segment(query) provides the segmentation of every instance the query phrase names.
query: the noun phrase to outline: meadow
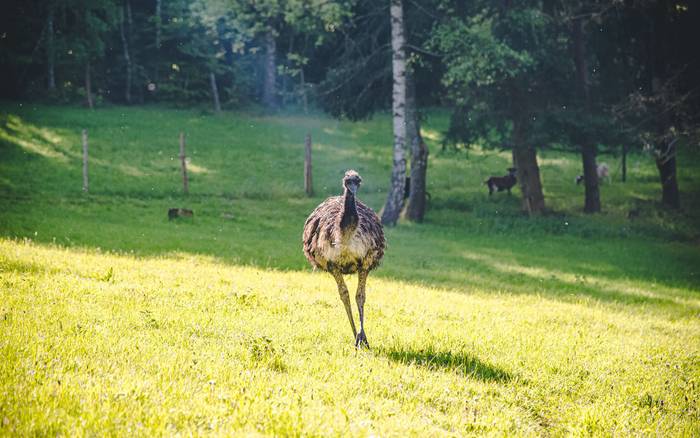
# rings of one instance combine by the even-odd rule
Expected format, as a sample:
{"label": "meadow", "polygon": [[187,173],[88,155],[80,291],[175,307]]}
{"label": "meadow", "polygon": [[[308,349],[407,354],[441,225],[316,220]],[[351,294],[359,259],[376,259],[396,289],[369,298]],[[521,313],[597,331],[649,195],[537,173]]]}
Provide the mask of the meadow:
{"label": "meadow", "polygon": [[[698,436],[700,425],[700,154],[681,147],[679,174],[683,210],[669,213],[659,207],[660,186],[652,158],[640,152],[629,155],[629,181],[620,183],[620,157],[601,156],[612,168],[612,179],[601,186],[603,213],[593,216],[582,214],[583,188],[573,183],[581,164],[577,154],[543,150],[539,157],[549,214],[529,219],[519,212],[518,192],[488,196],[482,181],[509,168],[510,153],[480,149],[441,151],[441,135],[448,123],[447,112],[429,111],[422,130],[431,150],[428,185],[431,198],[425,224],[402,223],[387,230],[388,249],[382,266],[369,277],[365,322],[371,350],[357,350],[333,280],[328,274],[311,271],[301,253],[301,230],[306,216],[325,197],[339,193],[343,171],[354,167],[364,178],[359,198],[378,211],[386,197],[391,163],[391,124],[388,114],[355,124],[316,114],[231,112],[215,115],[196,109],[104,107],[99,110],[3,102],[0,111],[0,435],[95,435],[256,434],[290,436],[367,435],[393,436],[528,435],[633,435]],[[307,198],[303,190],[303,139],[308,131],[313,137],[315,197]],[[82,193],[80,129],[88,129],[90,138],[90,192]],[[178,132],[186,132],[191,194],[182,195],[178,146]],[[168,221],[167,210],[172,207],[192,208],[195,218]]]}

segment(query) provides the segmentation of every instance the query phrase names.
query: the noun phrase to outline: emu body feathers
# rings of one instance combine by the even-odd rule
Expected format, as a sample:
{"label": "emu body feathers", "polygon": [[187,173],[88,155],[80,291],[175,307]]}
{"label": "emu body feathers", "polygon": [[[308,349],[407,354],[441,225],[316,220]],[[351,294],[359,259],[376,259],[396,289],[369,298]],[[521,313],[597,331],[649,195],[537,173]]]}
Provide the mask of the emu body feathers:
{"label": "emu body feathers", "polygon": [[383,231],[378,217],[371,209],[360,202],[356,200],[357,224],[341,227],[344,210],[344,196],[329,197],[313,211],[305,223],[303,237],[303,249],[306,257],[312,266],[329,272],[337,270],[344,274],[351,274],[363,270],[369,271],[375,268],[382,259],[385,245]]}

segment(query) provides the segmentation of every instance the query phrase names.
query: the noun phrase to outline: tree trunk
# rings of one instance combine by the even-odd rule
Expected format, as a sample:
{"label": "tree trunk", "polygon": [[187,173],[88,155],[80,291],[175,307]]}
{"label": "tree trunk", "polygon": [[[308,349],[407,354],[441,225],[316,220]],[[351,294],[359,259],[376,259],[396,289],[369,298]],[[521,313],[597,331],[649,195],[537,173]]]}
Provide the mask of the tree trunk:
{"label": "tree trunk", "polygon": [[305,114],[308,114],[308,100],[307,95],[303,64],[300,69],[300,85],[303,110]]}
{"label": "tree trunk", "polygon": [[517,170],[517,178],[522,194],[522,210],[527,212],[530,215],[536,215],[544,213],[545,209],[544,198],[535,148],[525,145],[523,121],[516,117],[513,120],[512,144],[513,150],[513,160]]}
{"label": "tree trunk", "polygon": [[289,92],[288,88],[289,86],[289,82],[288,80],[289,78],[287,73],[285,73],[281,75],[281,87],[280,91],[281,99],[281,105],[282,107],[286,107],[288,103]]}
{"label": "tree trunk", "polygon": [[534,147],[522,146],[516,145],[515,154],[518,165],[517,172],[517,176],[522,194],[522,209],[530,215],[535,215],[542,214],[545,210],[544,196],[542,190],[539,169],[537,161],[536,151]]}
{"label": "tree trunk", "polygon": [[189,192],[189,182],[188,177],[186,160],[185,143],[185,136],[184,132],[180,132],[179,142],[180,146],[180,152],[179,157],[181,161],[181,165],[183,182],[183,191],[186,196]]}
{"label": "tree trunk", "polygon": [[161,49],[161,24],[162,26],[161,17],[161,0],[156,0],[155,13],[154,12],[155,26],[155,45],[156,49]]}
{"label": "tree trunk", "polygon": [[83,192],[87,193],[89,191],[88,168],[88,130],[83,128],[82,133],[82,140],[83,162]]}
{"label": "tree trunk", "polygon": [[[601,206],[599,185],[597,173],[597,165],[596,161],[597,149],[595,144],[587,133],[582,133],[580,140],[582,143],[581,148],[585,189],[584,213],[593,213],[600,212]],[[582,18],[576,18],[573,22],[574,50],[575,66],[576,66],[578,87],[580,92],[583,104],[583,112],[587,115],[591,115],[591,102],[588,81],[587,65],[585,57],[585,49],[582,26]]]}
{"label": "tree trunk", "polygon": [[582,147],[583,172],[585,185],[585,194],[584,213],[591,213],[600,212],[601,208],[599,189],[599,184],[597,172],[596,153],[596,146],[589,143]]}
{"label": "tree trunk", "polygon": [[411,155],[410,175],[411,181],[409,193],[408,203],[405,209],[405,217],[410,220],[417,222],[422,222],[424,217],[426,204],[426,179],[428,156],[428,149],[420,133],[420,124],[415,95],[415,82],[412,74],[408,73],[406,77],[407,87],[406,112],[406,118],[407,144],[410,145]]}
{"label": "tree trunk", "polygon": [[[125,62],[126,66],[125,91],[125,100],[127,104],[131,104],[132,72],[132,64],[129,52],[129,48],[126,25],[127,16],[130,15],[130,10],[129,1],[126,0],[121,11],[120,30],[120,34],[122,42]],[[127,9],[126,14],[124,9]]]}
{"label": "tree trunk", "polygon": [[[667,104],[659,108],[655,118],[657,140],[655,142],[656,163],[662,187],[662,204],[666,207],[676,209],[680,208],[680,199],[676,171],[676,139],[672,134],[670,128],[672,123],[670,108]],[[669,65],[668,58],[670,35],[668,12],[668,4],[664,1],[658,1],[654,5],[652,24],[650,34],[650,52],[649,61],[652,96],[657,98],[664,93],[663,86],[672,76]]]}
{"label": "tree trunk", "polygon": [[[155,0],[155,9],[153,17],[155,29],[155,43],[156,57],[161,48],[162,21],[161,14],[161,9],[162,0]],[[154,94],[158,93],[159,86],[159,63],[157,62],[153,64],[153,76],[152,80],[156,87],[150,91]]]}
{"label": "tree trunk", "polygon": [[220,113],[221,109],[218,90],[215,74],[211,71],[209,75],[212,94],[214,106],[214,109],[216,113]]}
{"label": "tree trunk", "polygon": [[[656,161],[657,168],[659,171],[660,179],[662,186],[662,204],[667,207],[675,209],[680,208],[680,199],[676,173],[677,166],[676,163],[676,146],[675,148],[676,139],[670,141],[664,152],[657,156]],[[663,150],[661,146],[658,150]]]}
{"label": "tree trunk", "polygon": [[269,109],[273,109],[276,105],[276,43],[273,31],[272,30],[268,30],[265,35],[265,44],[266,48],[265,59],[265,73],[263,95],[263,104]]}
{"label": "tree trunk", "polygon": [[54,35],[54,9],[50,4],[47,19],[47,66],[48,86],[48,90],[51,91],[55,90],[56,86],[55,81],[55,58]]}
{"label": "tree trunk", "polygon": [[307,132],[305,139],[305,149],[304,172],[304,185],[307,196],[313,196],[312,169],[312,143],[311,134]]}
{"label": "tree trunk", "polygon": [[393,85],[392,100],[394,141],[393,148],[393,165],[391,177],[391,185],[381,218],[383,224],[390,225],[396,224],[402,209],[404,196],[406,171],[406,160],[405,156],[406,138],[406,67],[405,44],[402,0],[391,0],[390,8]]}
{"label": "tree trunk", "polygon": [[224,49],[224,57],[226,65],[231,66],[233,65],[233,52],[232,48],[231,39],[226,37],[226,22],[224,18],[220,17],[217,21],[217,35],[219,42],[220,46]]}
{"label": "tree trunk", "polygon": [[95,108],[94,107],[91,89],[91,74],[90,61],[87,59],[85,69],[85,82],[86,100],[87,106],[91,109]]}

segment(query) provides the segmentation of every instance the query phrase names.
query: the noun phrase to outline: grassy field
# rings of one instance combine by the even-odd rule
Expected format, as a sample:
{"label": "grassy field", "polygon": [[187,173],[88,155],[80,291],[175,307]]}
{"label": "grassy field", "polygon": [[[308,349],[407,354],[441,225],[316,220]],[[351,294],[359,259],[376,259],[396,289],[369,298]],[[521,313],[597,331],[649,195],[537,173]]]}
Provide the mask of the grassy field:
{"label": "grassy field", "polygon": [[[429,173],[430,205],[425,225],[406,224],[387,230],[388,249],[383,266],[369,277],[366,313],[370,350],[357,351],[331,276],[310,271],[301,253],[300,234],[306,215],[326,196],[338,193],[343,170],[355,167],[365,179],[359,197],[378,210],[387,192],[392,127],[386,114],[362,123],[339,122],[322,116],[223,114],[154,108],[106,108],[91,112],[80,108],[6,104],[0,108],[0,435],[129,435],[262,433],[272,435],[648,435],[696,436],[700,435],[700,156],[684,152],[678,170],[684,210],[665,214],[657,205],[660,189],[653,161],[646,155],[631,155],[629,182],[619,182],[619,159],[604,155],[614,177],[602,187],[603,214],[592,217],[581,214],[582,189],[572,182],[581,165],[578,156],[546,151],[539,156],[550,215],[530,220],[518,212],[518,192],[489,199],[481,181],[508,168],[510,154],[496,151],[440,152],[440,132],[446,128],[447,114],[432,111],[423,129],[432,151]],[[302,185],[303,139],[307,131],[313,135],[315,198],[305,198]],[[187,132],[191,195],[182,196],[177,154],[179,130]],[[80,129],[90,132],[90,194],[81,194]],[[194,209],[195,220],[167,221],[170,206]]]}

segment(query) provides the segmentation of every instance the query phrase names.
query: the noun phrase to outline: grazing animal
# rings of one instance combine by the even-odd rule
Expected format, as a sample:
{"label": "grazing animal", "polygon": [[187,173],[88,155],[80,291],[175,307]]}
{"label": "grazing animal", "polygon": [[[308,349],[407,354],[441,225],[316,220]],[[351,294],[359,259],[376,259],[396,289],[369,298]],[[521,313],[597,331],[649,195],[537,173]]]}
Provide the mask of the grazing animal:
{"label": "grazing animal", "polygon": [[176,219],[182,217],[193,217],[193,211],[189,209],[179,208],[170,208],[168,211],[168,219],[171,220]]}
{"label": "grazing animal", "polygon": [[507,169],[509,173],[507,175],[500,177],[493,176],[483,182],[488,186],[489,191],[489,195],[492,195],[494,191],[500,192],[504,190],[508,190],[508,194],[511,194],[511,188],[516,184],[517,180],[516,175],[517,169],[512,167]]}
{"label": "grazing animal", "polygon": [[[609,166],[605,163],[601,163],[596,165],[596,171],[599,181],[605,180],[609,180]],[[577,185],[584,181],[584,175],[579,175],[574,179]]]}
{"label": "grazing animal", "polygon": [[[364,328],[364,309],[366,280],[369,272],[378,266],[384,254],[385,240],[381,223],[374,211],[355,198],[362,180],[359,174],[353,170],[348,170],[342,179],[343,195],[328,198],[317,207],[306,220],[302,236],[304,254],[312,266],[328,272],[334,277],[352,329],[356,347],[369,347]],[[360,329],[358,334],[353,318],[348,289],[343,278],[343,274],[353,274],[358,273],[358,286],[356,296],[356,301],[359,313]]]}

